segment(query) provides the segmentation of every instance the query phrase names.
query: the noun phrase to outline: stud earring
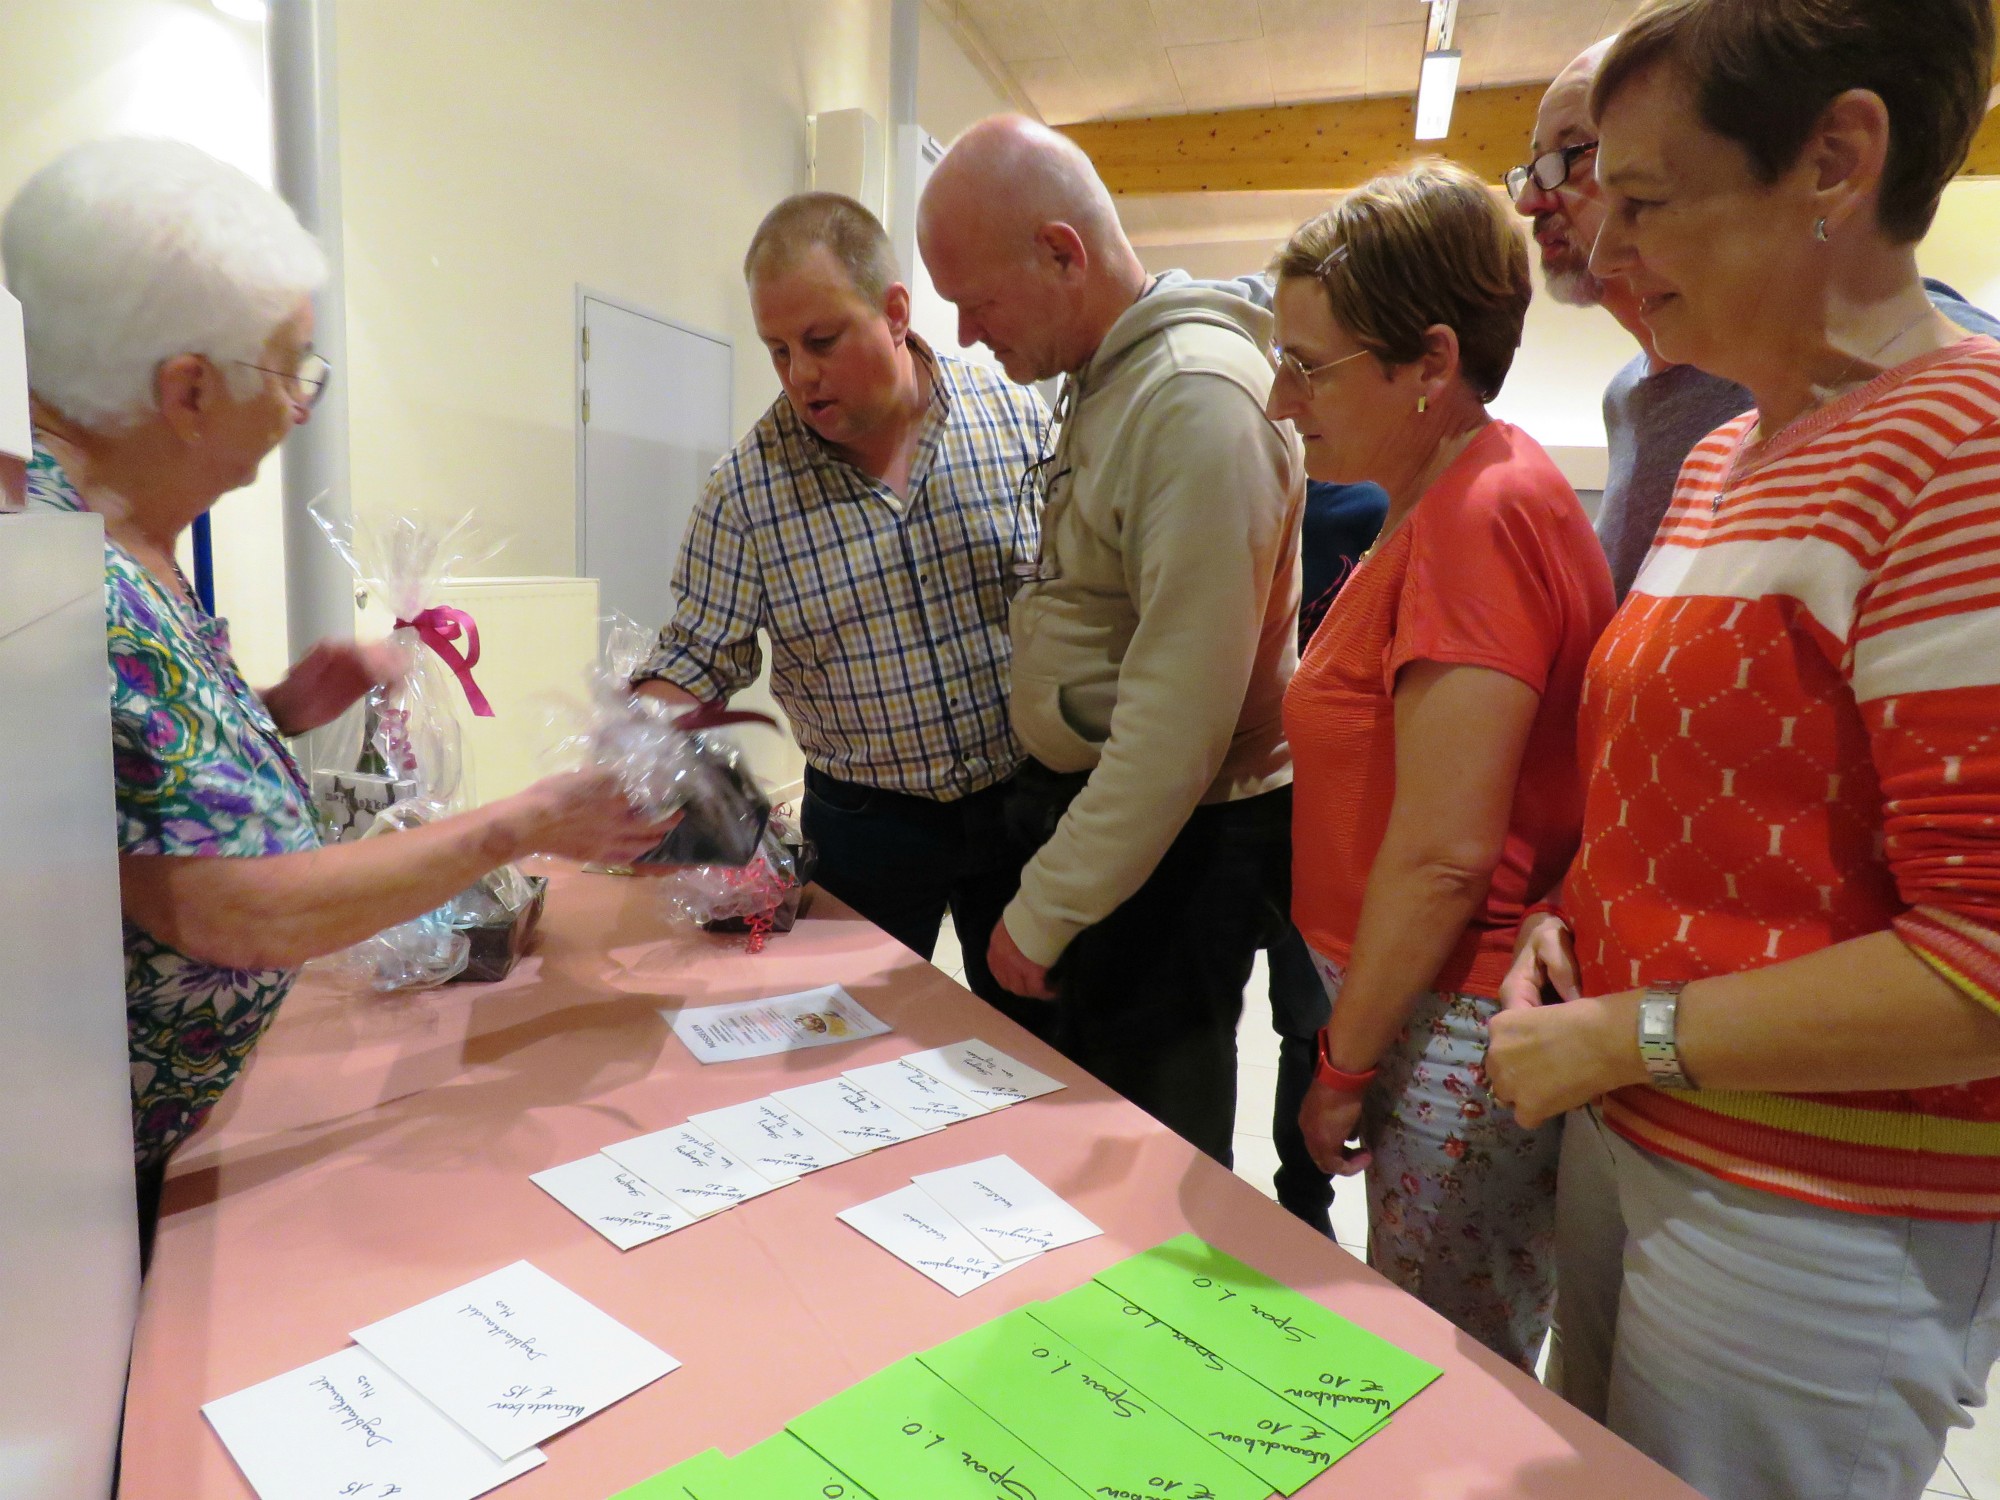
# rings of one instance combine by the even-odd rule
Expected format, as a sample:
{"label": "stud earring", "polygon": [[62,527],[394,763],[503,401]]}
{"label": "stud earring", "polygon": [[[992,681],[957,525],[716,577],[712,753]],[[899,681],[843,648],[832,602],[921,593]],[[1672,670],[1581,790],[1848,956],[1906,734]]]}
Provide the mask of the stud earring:
{"label": "stud earring", "polygon": [[1424,395],[1420,395],[1417,404],[1417,410],[1419,414],[1426,413],[1428,408],[1428,398]]}
{"label": "stud earring", "polygon": [[1816,222],[1814,232],[1816,240],[1821,243],[1829,243],[1830,237],[1827,218],[1821,217]]}

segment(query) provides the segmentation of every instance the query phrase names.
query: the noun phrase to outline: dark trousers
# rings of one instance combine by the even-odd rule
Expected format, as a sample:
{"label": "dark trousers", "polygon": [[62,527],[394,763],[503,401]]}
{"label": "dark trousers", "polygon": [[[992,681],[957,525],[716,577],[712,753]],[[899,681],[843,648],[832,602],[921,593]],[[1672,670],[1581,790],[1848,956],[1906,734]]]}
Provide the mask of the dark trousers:
{"label": "dark trousers", "polygon": [[1280,1038],[1278,1075],[1273,1104],[1273,1139],[1279,1161],[1274,1184],[1278,1203],[1299,1219],[1331,1238],[1332,1179],[1313,1162],[1299,1125],[1299,1113],[1317,1068],[1317,1034],[1330,1020],[1331,1004],[1302,935],[1287,921],[1283,935],[1267,952],[1272,1027]]}
{"label": "dark trousers", "polygon": [[[1242,801],[1197,807],[1142,887],[1110,915],[1075,938],[1050,973],[1057,992],[1055,1044],[1070,1058],[1224,1166],[1232,1164],[1236,1083],[1236,1028],[1256,952],[1281,938],[1289,905],[1291,791],[1287,787]],[[1050,834],[1086,777],[1053,773],[1031,762],[1018,775],[1008,809],[1020,841],[1038,847]]]}
{"label": "dark trousers", "polygon": [[1051,1022],[1046,1005],[1009,994],[994,981],[986,960],[991,933],[1006,904],[1014,897],[1028,852],[1010,837],[1005,814],[1009,783],[1002,783],[950,803],[866,786],[807,768],[802,813],[803,832],[818,848],[817,883],[928,961],[948,909],[964,955],[966,985],[979,997],[1038,1034],[1046,1034]]}

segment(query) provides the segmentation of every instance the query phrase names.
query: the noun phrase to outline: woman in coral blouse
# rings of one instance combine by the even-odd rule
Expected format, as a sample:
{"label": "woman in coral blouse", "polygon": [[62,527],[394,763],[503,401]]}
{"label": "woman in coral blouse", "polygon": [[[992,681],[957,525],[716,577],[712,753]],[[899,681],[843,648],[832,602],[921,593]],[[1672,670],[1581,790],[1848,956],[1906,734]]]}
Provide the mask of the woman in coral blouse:
{"label": "woman in coral blouse", "polygon": [[1573,850],[1581,807],[1573,724],[1584,663],[1613,606],[1607,565],[1574,492],[1534,440],[1486,412],[1510,368],[1531,294],[1526,250],[1505,212],[1469,172],[1435,161],[1376,179],[1300,229],[1275,261],[1278,371],[1269,413],[1298,427],[1314,479],[1378,482],[1390,496],[1383,532],[1316,632],[1284,702],[1295,762],[1294,914],[1334,1002],[1300,1124],[1323,1169],[1369,1172],[1371,1263],[1513,1363],[1531,1369],[1549,1321],[1557,1128],[1524,1130],[1491,1102],[1480,1065],[1520,916],[1557,878]]}

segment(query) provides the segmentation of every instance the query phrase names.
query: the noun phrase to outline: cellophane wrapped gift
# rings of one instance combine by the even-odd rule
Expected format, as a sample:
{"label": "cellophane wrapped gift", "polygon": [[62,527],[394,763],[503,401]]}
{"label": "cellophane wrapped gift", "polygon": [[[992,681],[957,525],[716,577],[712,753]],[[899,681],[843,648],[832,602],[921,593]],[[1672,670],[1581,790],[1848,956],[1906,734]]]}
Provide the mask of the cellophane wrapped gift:
{"label": "cellophane wrapped gift", "polygon": [[467,614],[443,603],[444,586],[496,554],[500,542],[483,532],[468,514],[450,523],[406,514],[346,519],[314,506],[313,516],[362,589],[392,612],[396,624],[391,639],[404,648],[407,672],[401,683],[368,694],[359,748],[354,748],[352,731],[334,751],[334,769],[359,771],[417,782],[417,801],[454,810],[462,804],[463,744],[453,699],[465,699],[477,717],[493,713],[471,675],[479,657],[478,629]]}
{"label": "cellophane wrapped gift", "polygon": [[[472,943],[452,922],[454,902],[387,929],[335,955],[330,961],[335,973],[380,992],[428,988],[447,983],[466,968]],[[421,826],[444,814],[441,808],[412,801],[397,804],[378,814],[362,838],[376,839]]]}
{"label": "cellophane wrapped gift", "polygon": [[756,855],[742,866],[694,865],[677,869],[659,879],[660,896],[671,918],[715,932],[748,933],[748,951],[759,952],[769,935],[789,931],[794,924],[816,865],[816,850],[785,820],[775,816],[764,830]]}
{"label": "cellophane wrapped gift", "polygon": [[770,804],[751,775],[740,750],[717,731],[729,724],[772,722],[765,716],[670,704],[632,692],[630,681],[649,643],[631,622],[613,618],[603,666],[592,675],[590,700],[581,717],[582,725],[561,747],[571,758],[613,771],[636,807],[660,820],[679,814],[672,832],[640,863],[744,865],[756,855],[770,815]]}

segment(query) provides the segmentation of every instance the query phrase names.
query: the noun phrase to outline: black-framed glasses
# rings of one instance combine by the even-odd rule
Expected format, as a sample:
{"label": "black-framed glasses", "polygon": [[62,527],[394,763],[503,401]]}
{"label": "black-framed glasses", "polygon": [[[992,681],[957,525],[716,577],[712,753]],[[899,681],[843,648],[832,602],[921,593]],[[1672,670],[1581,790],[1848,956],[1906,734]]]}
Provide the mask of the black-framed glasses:
{"label": "black-framed glasses", "polygon": [[1504,180],[1511,200],[1518,204],[1531,183],[1544,191],[1553,192],[1566,184],[1577,162],[1598,150],[1597,140],[1575,144],[1545,153],[1535,158],[1532,163],[1510,169]]}
{"label": "black-framed glasses", "polygon": [[323,356],[315,352],[308,352],[294,371],[286,371],[256,365],[247,361],[237,361],[246,367],[279,377],[283,381],[290,397],[310,410],[318,404],[331,378],[331,365]]}
{"label": "black-framed glasses", "polygon": [[1044,518],[1049,498],[1055,486],[1072,472],[1071,466],[1057,467],[1059,451],[1039,458],[1025,468],[1016,487],[1009,547],[1008,571],[1015,589],[1028,583],[1052,582],[1061,575],[1046,552]]}

